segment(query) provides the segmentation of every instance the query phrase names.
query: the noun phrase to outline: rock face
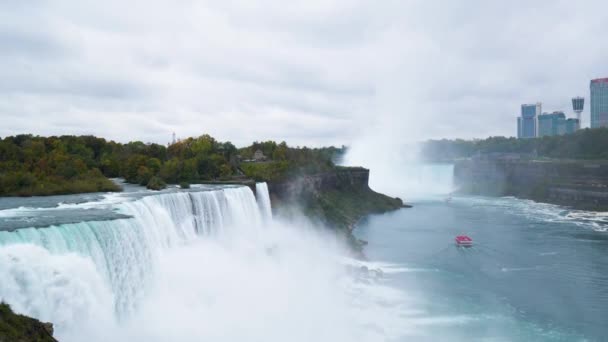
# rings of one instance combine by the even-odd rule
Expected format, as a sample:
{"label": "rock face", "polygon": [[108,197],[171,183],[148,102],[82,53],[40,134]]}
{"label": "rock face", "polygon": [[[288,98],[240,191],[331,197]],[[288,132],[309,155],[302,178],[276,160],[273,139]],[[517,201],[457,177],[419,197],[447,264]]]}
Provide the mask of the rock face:
{"label": "rock face", "polygon": [[352,234],[352,230],[357,222],[365,216],[374,213],[380,213],[405,207],[401,199],[387,196],[374,191],[368,186],[369,170],[362,168],[352,168],[338,167],[334,171],[311,175],[305,175],[293,178],[287,181],[268,183],[273,209],[280,214],[289,216],[291,208],[301,208],[309,218],[316,220],[345,237],[356,251],[360,251],[363,243],[355,239]]}
{"label": "rock face", "polygon": [[8,305],[4,303],[0,303],[0,342],[58,342],[52,335],[53,333],[53,327],[51,323],[43,323],[35,319],[23,315],[15,314]]}
{"label": "rock face", "polygon": [[313,195],[321,192],[335,190],[349,190],[356,189],[362,191],[371,191],[368,184],[369,178],[369,170],[364,168],[354,167],[351,168],[341,167],[334,171],[310,175],[305,175],[281,182],[272,182],[268,183],[271,196],[286,200],[296,199],[304,195],[311,194]]}
{"label": "rock face", "polygon": [[506,196],[513,196],[589,210],[608,210],[608,161],[573,161],[551,160],[465,160],[456,163],[454,169],[454,180],[460,192],[483,195]]}

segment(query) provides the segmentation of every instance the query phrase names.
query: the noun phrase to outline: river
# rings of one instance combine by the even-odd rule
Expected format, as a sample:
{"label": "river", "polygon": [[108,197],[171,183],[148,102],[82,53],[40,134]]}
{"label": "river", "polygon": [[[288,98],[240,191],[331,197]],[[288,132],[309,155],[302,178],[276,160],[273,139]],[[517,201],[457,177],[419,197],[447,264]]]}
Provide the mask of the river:
{"label": "river", "polygon": [[[358,237],[367,241],[366,252],[372,264],[383,268],[387,274],[386,283],[405,291],[417,303],[412,307],[419,308],[408,317],[413,322],[420,325],[421,339],[457,340],[461,341],[486,339],[494,341],[562,341],[607,340],[608,327],[605,323],[608,313],[608,214],[569,210],[562,207],[513,198],[498,198],[455,196],[448,203],[446,195],[419,195],[412,200],[413,208],[371,217],[364,221],[356,231]],[[451,172],[451,166],[440,166],[421,178],[441,187],[437,182]],[[454,236],[467,234],[475,240],[473,248],[459,248],[454,245]],[[446,182],[444,190],[452,186]]]}
{"label": "river", "polygon": [[[258,183],[255,193],[247,187],[194,186],[189,190],[169,189],[159,193],[129,186],[121,194],[93,194],[22,199],[2,198],[0,204],[0,297],[17,311],[53,323],[60,341],[170,341],[471,341],[602,341],[608,334],[604,321],[608,308],[608,216],[515,199],[456,196],[446,203],[446,194],[452,190],[450,165],[407,168],[416,180],[395,189],[415,207],[366,218],[355,231],[358,237],[367,241],[365,262],[346,258],[342,243],[304,218],[287,221],[272,216],[266,184]],[[462,250],[453,245],[454,235],[470,234],[476,245]]]}

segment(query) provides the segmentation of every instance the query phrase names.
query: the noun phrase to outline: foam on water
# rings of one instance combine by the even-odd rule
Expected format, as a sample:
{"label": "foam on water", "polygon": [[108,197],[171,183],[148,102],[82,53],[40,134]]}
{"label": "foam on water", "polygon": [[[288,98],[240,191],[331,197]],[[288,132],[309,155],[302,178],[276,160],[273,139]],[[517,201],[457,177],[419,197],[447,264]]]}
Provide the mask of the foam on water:
{"label": "foam on water", "polygon": [[512,197],[493,198],[481,197],[461,197],[454,200],[468,203],[474,205],[481,205],[485,207],[494,207],[498,209],[514,215],[521,216],[533,221],[552,223],[570,223],[583,228],[587,228],[599,232],[604,232],[608,231],[608,212],[598,212],[570,209],[557,205],[545,203],[541,203],[530,200],[519,199]]}

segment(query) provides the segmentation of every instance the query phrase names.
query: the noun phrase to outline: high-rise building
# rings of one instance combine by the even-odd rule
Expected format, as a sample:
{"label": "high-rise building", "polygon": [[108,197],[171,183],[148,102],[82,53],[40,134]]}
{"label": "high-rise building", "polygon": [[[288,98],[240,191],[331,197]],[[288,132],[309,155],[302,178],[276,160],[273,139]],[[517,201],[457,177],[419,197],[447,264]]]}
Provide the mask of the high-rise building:
{"label": "high-rise building", "polygon": [[542,106],[540,102],[535,104],[521,104],[521,115],[517,118],[518,128],[518,138],[533,138],[538,136],[538,117],[541,113]]}
{"label": "high-rise building", "polygon": [[538,116],[538,137],[559,135],[560,134],[566,134],[567,129],[566,125],[567,121],[564,113],[560,111],[558,111],[551,113],[544,113]]}
{"label": "high-rise building", "polygon": [[608,126],[608,78],[592,79],[590,85],[590,122],[591,128],[595,128]]}
{"label": "high-rise building", "polygon": [[580,129],[580,123],[578,119],[572,118],[570,118],[565,121],[565,134],[572,134],[576,132],[576,131]]}

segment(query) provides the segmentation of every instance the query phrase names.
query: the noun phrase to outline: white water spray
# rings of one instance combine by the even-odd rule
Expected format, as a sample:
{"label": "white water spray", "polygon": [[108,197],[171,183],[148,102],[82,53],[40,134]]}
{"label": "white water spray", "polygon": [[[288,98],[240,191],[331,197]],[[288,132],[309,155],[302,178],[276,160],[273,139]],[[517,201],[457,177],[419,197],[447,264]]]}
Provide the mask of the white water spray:
{"label": "white water spray", "polygon": [[63,341],[130,341],[135,340],[158,341],[176,340],[183,341],[287,341],[377,341],[399,336],[404,326],[399,314],[381,303],[398,301],[400,294],[377,285],[354,282],[339,259],[344,251],[341,244],[330,234],[325,234],[304,223],[283,223],[272,219],[266,185],[261,183],[256,189],[257,200],[248,187],[225,188],[220,190],[164,193],[114,205],[117,210],[133,218],[61,225],[38,229],[31,228],[0,232],[0,299],[9,303],[17,312],[55,323],[57,337]]}
{"label": "white water spray", "polygon": [[[453,164],[430,164],[422,162],[418,156],[417,144],[401,144],[397,141],[391,142],[383,140],[364,139],[356,142],[349,149],[344,159],[344,165],[355,166],[363,166],[370,169],[370,187],[379,192],[403,198],[407,201],[424,198],[448,195],[455,190],[453,182]],[[384,153],[377,153],[380,149]]]}

